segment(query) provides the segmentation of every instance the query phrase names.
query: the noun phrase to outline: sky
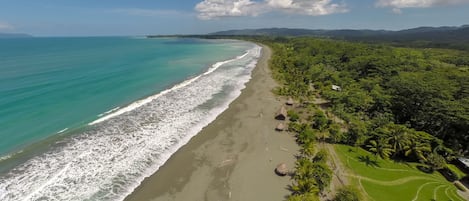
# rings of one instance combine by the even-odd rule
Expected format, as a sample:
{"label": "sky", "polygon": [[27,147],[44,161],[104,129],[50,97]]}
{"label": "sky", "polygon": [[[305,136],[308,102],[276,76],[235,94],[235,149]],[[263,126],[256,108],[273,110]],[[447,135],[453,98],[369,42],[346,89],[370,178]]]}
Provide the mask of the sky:
{"label": "sky", "polygon": [[97,36],[167,34],[202,34],[225,30],[251,28],[270,28],[274,27],[289,28],[328,29],[377,29],[398,30],[424,26],[457,26],[469,24],[469,0],[39,0],[0,0],[0,32],[13,33],[25,33],[37,36]]}

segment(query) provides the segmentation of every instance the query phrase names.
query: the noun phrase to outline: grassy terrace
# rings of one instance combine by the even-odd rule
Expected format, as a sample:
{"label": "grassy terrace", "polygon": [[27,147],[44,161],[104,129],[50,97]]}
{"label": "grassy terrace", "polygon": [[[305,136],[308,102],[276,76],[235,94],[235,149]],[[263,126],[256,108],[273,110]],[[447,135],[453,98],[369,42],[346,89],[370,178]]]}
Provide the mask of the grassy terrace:
{"label": "grassy terrace", "polygon": [[437,172],[429,174],[421,171],[416,167],[420,164],[412,163],[399,163],[389,160],[384,160],[376,157],[363,149],[344,145],[335,145],[335,149],[342,162],[350,171],[348,175],[353,186],[360,188],[368,199],[374,201],[402,201],[406,200],[411,201],[422,201],[439,200],[446,201],[450,200],[457,201],[465,201],[456,192],[456,187],[445,179],[442,175]]}

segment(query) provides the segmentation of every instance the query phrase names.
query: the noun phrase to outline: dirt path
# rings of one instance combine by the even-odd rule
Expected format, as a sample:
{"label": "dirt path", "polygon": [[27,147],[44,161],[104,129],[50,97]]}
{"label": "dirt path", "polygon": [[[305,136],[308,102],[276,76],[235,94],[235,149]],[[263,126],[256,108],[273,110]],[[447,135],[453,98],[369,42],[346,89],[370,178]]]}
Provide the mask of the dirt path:
{"label": "dirt path", "polygon": [[330,187],[330,191],[327,191],[323,197],[320,198],[323,200],[331,200],[334,196],[338,189],[349,184],[349,182],[347,176],[347,171],[337,154],[332,144],[325,143],[321,143],[320,146],[321,147],[327,150],[329,154],[329,157],[328,164],[331,169],[333,173],[333,175]]}

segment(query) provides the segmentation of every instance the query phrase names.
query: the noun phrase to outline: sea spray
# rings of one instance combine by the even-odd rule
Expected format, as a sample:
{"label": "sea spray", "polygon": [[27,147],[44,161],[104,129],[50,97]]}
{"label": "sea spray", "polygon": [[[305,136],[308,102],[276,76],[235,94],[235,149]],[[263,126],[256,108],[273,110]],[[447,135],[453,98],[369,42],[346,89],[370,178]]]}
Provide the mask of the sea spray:
{"label": "sea spray", "polygon": [[0,178],[0,200],[122,200],[136,188],[144,178],[154,173],[176,151],[225,110],[234,99],[239,96],[248,81],[260,55],[261,47],[255,46],[245,54],[234,59],[215,64],[204,73],[163,92],[107,114],[91,124],[91,128],[83,133],[63,140],[63,145],[31,159]]}
{"label": "sea spray", "polygon": [[[0,40],[0,139],[0,157],[11,155],[11,160],[16,160],[15,152],[25,150],[25,154],[38,144],[55,141],[55,136],[64,136],[76,133],[90,122],[114,112],[113,108],[126,106],[139,99],[153,95],[187,79],[199,75],[207,70],[210,65],[218,61],[228,60],[244,53],[251,45],[243,41],[227,40],[209,40],[190,38],[175,38],[137,39],[130,37],[69,37],[63,38],[40,37],[34,38]],[[65,133],[56,134],[65,128],[69,128]],[[0,172],[6,165],[0,163]]]}

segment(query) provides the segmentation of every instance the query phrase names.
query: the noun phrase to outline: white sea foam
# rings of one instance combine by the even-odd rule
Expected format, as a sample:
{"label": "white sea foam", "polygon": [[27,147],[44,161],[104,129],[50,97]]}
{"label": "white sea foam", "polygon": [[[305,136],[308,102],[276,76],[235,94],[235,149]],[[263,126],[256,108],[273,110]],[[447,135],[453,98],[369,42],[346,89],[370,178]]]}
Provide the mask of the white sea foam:
{"label": "white sea foam", "polygon": [[121,109],[120,109],[113,113],[111,113],[112,111],[107,115],[100,118],[90,123],[89,124],[89,125],[93,125],[104,121],[127,112],[132,111],[168,93],[180,89],[189,85],[201,77],[210,74],[221,66],[227,63],[229,63],[243,58],[249,54],[249,51],[244,54],[235,58],[235,59],[228,60],[226,61],[218,62],[210,67],[206,72],[201,75],[200,75],[176,85],[169,89],[163,91],[155,95],[146,98],[141,100],[136,101],[129,105]]}
{"label": "white sea foam", "polygon": [[117,108],[114,108],[110,110],[105,112],[98,115],[98,117],[101,117],[108,114],[113,112],[121,108],[119,107],[115,107]]}
{"label": "white sea foam", "polygon": [[63,129],[57,132],[57,134],[63,133],[64,132],[68,130],[68,128],[64,128],[66,129]]}
{"label": "white sea foam", "polygon": [[12,153],[6,155],[0,156],[0,162],[7,160],[15,156],[15,155],[23,153],[23,150],[20,150],[20,151]]}
{"label": "white sea foam", "polygon": [[238,96],[251,76],[251,71],[255,66],[261,50],[260,46],[255,46],[245,54],[232,60],[217,63],[201,75],[186,81],[154,96],[136,102],[126,107],[117,110],[92,123],[92,129],[63,141],[63,145],[31,159],[0,178],[0,200],[122,200],[136,188],[144,178],[154,173],[178,149],[185,144],[203,128],[216,118]]}

